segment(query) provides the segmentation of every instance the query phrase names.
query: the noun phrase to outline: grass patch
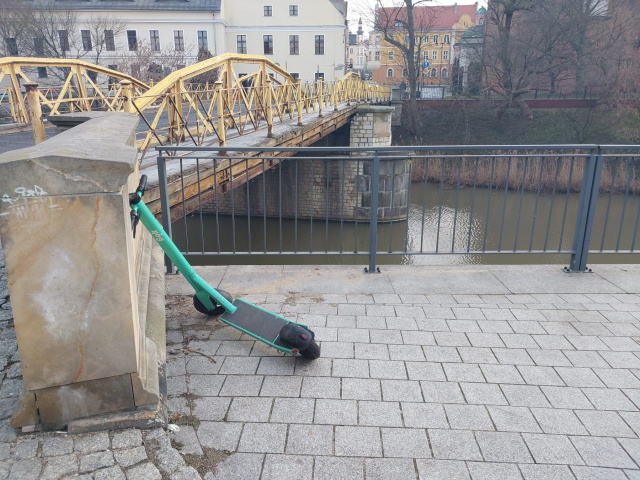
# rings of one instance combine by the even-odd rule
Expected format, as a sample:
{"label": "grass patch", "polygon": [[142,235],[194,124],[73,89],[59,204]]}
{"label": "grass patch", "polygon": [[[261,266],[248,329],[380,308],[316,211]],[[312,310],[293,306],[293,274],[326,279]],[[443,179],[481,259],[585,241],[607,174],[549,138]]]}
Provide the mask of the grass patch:
{"label": "grass patch", "polygon": [[208,472],[216,473],[218,464],[226,459],[232,452],[225,450],[218,450],[206,447],[202,447],[203,451],[203,455],[187,454],[182,455],[187,465],[196,469],[200,475],[204,476]]}

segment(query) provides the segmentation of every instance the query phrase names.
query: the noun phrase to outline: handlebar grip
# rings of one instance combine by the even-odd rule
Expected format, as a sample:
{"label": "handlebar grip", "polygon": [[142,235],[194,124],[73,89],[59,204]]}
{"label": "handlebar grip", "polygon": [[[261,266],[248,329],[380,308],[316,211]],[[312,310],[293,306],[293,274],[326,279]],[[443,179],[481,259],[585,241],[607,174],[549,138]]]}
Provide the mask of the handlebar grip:
{"label": "handlebar grip", "polygon": [[147,184],[147,175],[142,175],[138,186],[135,192],[141,195],[144,194]]}

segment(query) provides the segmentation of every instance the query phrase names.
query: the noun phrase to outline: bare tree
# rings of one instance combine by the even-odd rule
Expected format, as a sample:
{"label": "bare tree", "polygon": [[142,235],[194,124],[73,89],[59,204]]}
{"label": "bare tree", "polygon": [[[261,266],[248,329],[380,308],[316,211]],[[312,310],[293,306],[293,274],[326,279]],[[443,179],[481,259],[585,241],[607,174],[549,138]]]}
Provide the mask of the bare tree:
{"label": "bare tree", "polygon": [[[81,22],[76,11],[66,8],[61,8],[52,2],[35,3],[18,0],[1,0],[0,5],[0,34],[4,40],[1,51],[6,55],[34,56],[45,58],[77,58],[86,59],[94,63],[99,63],[101,54],[109,47],[110,41],[124,31],[126,24],[117,18],[104,15],[93,16],[86,22]],[[69,73],[67,69],[49,68],[50,72],[60,79],[65,79]],[[88,31],[88,38],[82,39],[82,30]]]}
{"label": "bare tree", "polygon": [[189,45],[185,45],[184,50],[176,50],[171,46],[167,46],[161,50],[154,50],[148,42],[142,40],[137,42],[137,49],[133,52],[121,53],[116,60],[118,66],[118,70],[129,74],[146,83],[158,81],[165,77],[168,73],[184,67],[194,48]]}
{"label": "bare tree", "polygon": [[422,57],[425,45],[423,33],[431,30],[437,21],[439,9],[436,5],[428,8],[421,7],[431,0],[396,0],[393,6],[375,9],[374,28],[382,34],[386,42],[393,46],[402,53],[402,57],[394,61],[406,69],[409,88],[409,107],[407,128],[411,134],[415,135],[419,132],[420,128],[416,97],[419,78],[422,72]]}

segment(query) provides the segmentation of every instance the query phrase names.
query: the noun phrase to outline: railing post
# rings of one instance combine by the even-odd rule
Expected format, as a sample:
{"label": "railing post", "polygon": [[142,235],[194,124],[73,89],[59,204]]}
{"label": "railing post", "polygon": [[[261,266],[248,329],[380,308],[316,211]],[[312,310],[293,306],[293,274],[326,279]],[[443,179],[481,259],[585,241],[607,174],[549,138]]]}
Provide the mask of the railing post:
{"label": "railing post", "polygon": [[601,173],[604,161],[600,148],[596,151],[593,151],[587,160],[584,174],[578,208],[573,248],[574,253],[571,256],[570,264],[569,268],[564,270],[571,272],[584,272],[586,269],[590,241],[596,209],[601,177]]}
{"label": "railing post", "polygon": [[124,102],[123,109],[125,113],[133,113],[134,109],[133,110],[132,92],[131,81],[127,80],[123,80],[120,82],[121,88],[121,93],[123,97]]}
{"label": "railing post", "polygon": [[273,121],[272,98],[272,93],[271,89],[272,83],[270,76],[267,76],[266,81],[266,110],[268,130],[268,138],[274,138],[273,129]]}
{"label": "railing post", "polygon": [[219,80],[215,82],[215,87],[214,91],[217,96],[217,104],[218,126],[218,135],[220,139],[219,145],[223,147],[226,146],[226,138],[224,116],[223,94],[222,89],[223,82]]}
{"label": "railing post", "polygon": [[[161,206],[162,220],[162,226],[169,238],[172,238],[171,216],[167,182],[166,165],[165,157],[160,152],[157,158],[157,162],[159,185],[159,190]],[[173,273],[173,264],[170,258],[165,253],[164,258],[167,275]]]}
{"label": "railing post", "polygon": [[334,80],[333,85],[333,90],[334,108],[334,112],[337,112],[338,110],[338,81],[336,80]]}
{"label": "railing post", "polygon": [[318,95],[319,115],[318,115],[321,119],[323,116],[323,77],[319,77],[318,80]]}
{"label": "railing post", "polygon": [[373,165],[373,169],[371,181],[371,196],[370,229],[370,241],[369,264],[367,273],[376,273],[377,232],[378,207],[379,181],[380,159],[377,152],[374,152]]}
{"label": "railing post", "polygon": [[298,126],[302,126],[303,125],[302,118],[302,111],[303,107],[302,98],[302,88],[301,84],[302,80],[298,77],[296,85],[297,94],[296,107],[297,105],[298,123],[297,121]]}
{"label": "railing post", "polygon": [[40,101],[38,95],[39,94],[38,87],[38,83],[29,82],[24,85],[25,86],[27,99],[29,114],[31,121],[35,144],[38,144],[46,140],[46,134],[42,118],[42,113]]}

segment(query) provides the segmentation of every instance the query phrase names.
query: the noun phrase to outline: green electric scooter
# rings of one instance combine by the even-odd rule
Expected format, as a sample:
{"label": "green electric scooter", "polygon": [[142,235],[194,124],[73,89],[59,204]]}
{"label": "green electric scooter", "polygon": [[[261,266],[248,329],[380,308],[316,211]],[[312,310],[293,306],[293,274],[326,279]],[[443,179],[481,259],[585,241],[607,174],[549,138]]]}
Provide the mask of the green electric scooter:
{"label": "green electric scooter", "polygon": [[131,217],[134,237],[136,232],[136,226],[140,220],[196,292],[193,298],[194,307],[200,312],[212,316],[222,315],[219,320],[259,340],[284,353],[301,356],[310,359],[317,359],[320,355],[320,346],[316,343],[314,334],[307,325],[296,323],[238,298],[234,300],[228,292],[214,289],[198,276],[142,200],[146,188],[147,176],[143,174],[135,193],[130,194]]}

